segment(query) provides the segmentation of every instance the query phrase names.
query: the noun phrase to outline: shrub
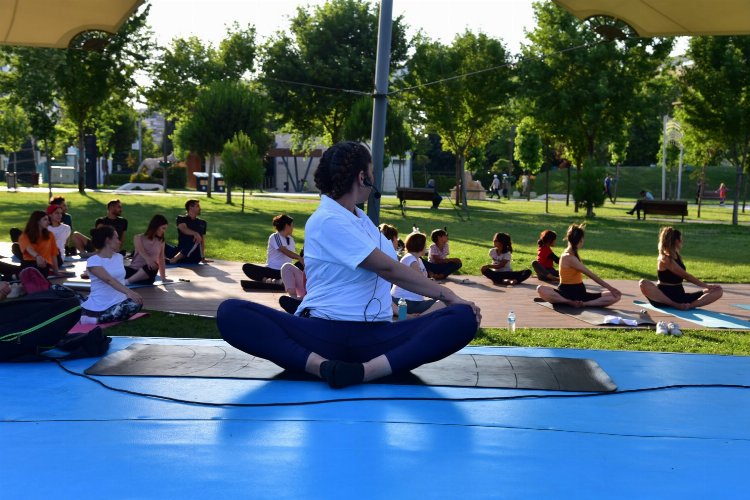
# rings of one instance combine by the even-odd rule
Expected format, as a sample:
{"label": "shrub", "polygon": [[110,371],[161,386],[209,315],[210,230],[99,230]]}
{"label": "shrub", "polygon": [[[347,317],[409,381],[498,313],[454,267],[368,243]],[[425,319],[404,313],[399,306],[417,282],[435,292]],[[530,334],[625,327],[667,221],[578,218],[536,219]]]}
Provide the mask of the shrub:
{"label": "shrub", "polygon": [[176,165],[168,168],[167,171],[167,187],[170,189],[185,189],[187,185],[187,167],[180,165]]}
{"label": "shrub", "polygon": [[603,187],[604,169],[600,167],[595,167],[592,161],[586,159],[579,174],[573,193],[575,201],[579,206],[586,208],[587,212],[586,217],[593,217],[593,208],[603,205],[605,198]]}

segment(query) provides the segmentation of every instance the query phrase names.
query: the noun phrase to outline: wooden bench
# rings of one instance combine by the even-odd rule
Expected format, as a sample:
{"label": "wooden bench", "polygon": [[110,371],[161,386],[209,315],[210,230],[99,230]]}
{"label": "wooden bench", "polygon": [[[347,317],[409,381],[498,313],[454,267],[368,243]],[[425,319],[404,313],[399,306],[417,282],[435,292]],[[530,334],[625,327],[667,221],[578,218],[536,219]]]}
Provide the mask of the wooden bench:
{"label": "wooden bench", "polygon": [[684,218],[688,213],[688,208],[687,201],[683,200],[640,200],[640,207],[645,221],[647,214],[672,215],[678,215],[682,217],[682,222],[684,222]]}
{"label": "wooden bench", "polygon": [[436,191],[431,188],[420,188],[398,187],[396,195],[399,200],[402,216],[405,216],[404,204],[406,200],[432,201],[436,196]]}

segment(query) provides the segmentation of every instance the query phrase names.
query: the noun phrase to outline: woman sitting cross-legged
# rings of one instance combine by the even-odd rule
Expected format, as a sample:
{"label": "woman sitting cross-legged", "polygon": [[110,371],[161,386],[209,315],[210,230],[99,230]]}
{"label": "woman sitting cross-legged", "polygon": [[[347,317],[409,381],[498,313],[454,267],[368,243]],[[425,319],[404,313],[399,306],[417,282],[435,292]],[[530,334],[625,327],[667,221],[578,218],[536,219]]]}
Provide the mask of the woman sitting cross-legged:
{"label": "woman sitting cross-legged", "polygon": [[[397,316],[397,306],[399,299],[404,298],[407,304],[407,314],[412,315],[427,314],[445,307],[442,302],[434,299],[425,299],[423,295],[415,293],[394,284],[391,290],[392,302],[394,306],[394,312]],[[400,263],[415,270],[427,278],[428,274],[421,258],[425,252],[427,239],[425,234],[421,233],[411,233],[406,237],[405,244],[406,252]]]}
{"label": "woman sitting cross-legged", "polygon": [[58,259],[59,252],[54,235],[47,229],[51,222],[49,217],[44,211],[34,211],[29,218],[23,232],[18,241],[23,258],[21,263],[22,267],[33,267],[40,271],[43,276],[54,275],[59,274]]}
{"label": "woman sitting cross-legged", "polygon": [[[125,320],[142,309],[143,300],[140,295],[127,287],[126,271],[123,262],[123,256],[119,253],[120,245],[117,233],[112,226],[102,226],[91,230],[91,240],[98,253],[87,260],[87,271],[91,279],[91,290],[89,296],[82,304],[81,323],[104,323]],[[142,269],[137,272],[145,274]]]}
{"label": "woman sitting cross-legged", "polygon": [[[682,235],[680,231],[671,227],[663,227],[659,235],[657,269],[658,282],[656,285],[649,280],[641,280],[639,284],[641,291],[651,304],[658,307],[672,307],[683,310],[705,306],[718,300],[724,294],[721,286],[707,284],[687,272],[680,253],[683,243]],[[684,280],[703,288],[702,291],[686,293],[682,284]]]}
{"label": "woman sitting cross-legged", "polygon": [[[542,299],[553,304],[557,303],[570,305],[574,307],[583,307],[606,306],[616,303],[621,297],[621,292],[600,278],[583,264],[579,256],[579,249],[583,246],[585,233],[581,225],[574,224],[569,227],[566,237],[568,245],[560,258],[559,265],[560,283],[557,289],[547,285],[541,285],[537,287],[537,292]],[[583,273],[608,290],[601,293],[592,293],[587,291],[583,281]]]}
{"label": "woman sitting cross-legged", "polygon": [[[315,184],[322,193],[320,205],[308,220],[305,229],[305,269],[307,277],[307,293],[294,316],[255,303],[239,300],[227,300],[220,305],[217,314],[217,325],[224,339],[232,345],[250,354],[267,359],[288,370],[308,373],[323,379],[332,387],[338,388],[369,381],[394,373],[406,372],[423,364],[439,360],[459,350],[473,339],[481,319],[479,310],[473,303],[463,300],[450,290],[426,278],[420,273],[398,262],[392,245],[357,205],[367,200],[372,190],[372,159],[366,146],[353,142],[342,142],[325,151],[315,172]],[[429,315],[393,323],[390,291],[391,283],[418,294],[440,300],[448,306]]]}
{"label": "woman sitting cross-legged", "polygon": [[167,281],[165,263],[165,242],[164,235],[169,223],[163,215],[156,214],[151,219],[145,233],[136,235],[134,239],[135,252],[130,265],[126,267],[126,276],[131,283],[154,283],[157,273],[158,273],[163,283]]}

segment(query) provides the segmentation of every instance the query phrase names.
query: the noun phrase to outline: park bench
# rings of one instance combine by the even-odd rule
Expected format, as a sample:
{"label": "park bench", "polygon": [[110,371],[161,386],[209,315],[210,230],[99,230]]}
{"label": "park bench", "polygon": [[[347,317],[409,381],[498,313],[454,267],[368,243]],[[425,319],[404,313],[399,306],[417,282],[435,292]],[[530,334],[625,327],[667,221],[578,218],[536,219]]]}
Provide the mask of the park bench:
{"label": "park bench", "polygon": [[405,201],[408,200],[433,201],[436,195],[435,189],[429,188],[419,188],[397,187],[397,197],[399,200],[402,215],[405,216],[405,211],[404,209]]}
{"label": "park bench", "polygon": [[683,200],[641,200],[640,202],[644,220],[646,219],[646,214],[673,215],[678,215],[682,217],[682,222],[684,222],[684,218],[688,213],[687,201]]}
{"label": "park bench", "polygon": [[[714,190],[704,188],[704,190],[701,197],[702,200],[720,200],[718,188]],[[727,192],[727,196],[732,191],[728,189]]]}

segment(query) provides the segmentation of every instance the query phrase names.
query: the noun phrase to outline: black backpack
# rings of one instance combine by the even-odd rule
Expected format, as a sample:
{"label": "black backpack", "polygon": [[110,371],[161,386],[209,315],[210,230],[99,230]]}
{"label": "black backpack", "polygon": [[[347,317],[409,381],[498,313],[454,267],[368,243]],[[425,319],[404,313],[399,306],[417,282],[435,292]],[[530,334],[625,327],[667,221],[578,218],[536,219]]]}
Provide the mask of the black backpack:
{"label": "black backpack", "polygon": [[81,308],[77,293],[63,287],[55,287],[48,290],[0,302],[0,361],[6,361],[29,355],[38,355],[57,346],[70,329],[80,320]]}

